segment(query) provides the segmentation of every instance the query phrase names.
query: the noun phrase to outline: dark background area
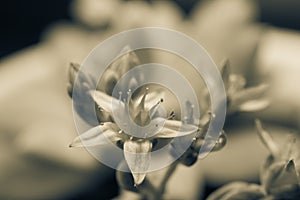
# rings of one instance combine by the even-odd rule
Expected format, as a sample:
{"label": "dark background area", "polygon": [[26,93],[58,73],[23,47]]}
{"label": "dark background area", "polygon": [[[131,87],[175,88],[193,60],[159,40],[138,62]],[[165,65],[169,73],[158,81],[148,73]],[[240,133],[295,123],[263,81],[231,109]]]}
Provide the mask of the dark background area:
{"label": "dark background area", "polygon": [[[0,58],[10,54],[20,49],[37,43],[43,30],[50,24],[58,20],[70,20],[69,9],[70,0],[28,0],[24,1],[16,0],[2,0],[0,8],[0,22],[1,26],[0,39]],[[259,21],[276,26],[293,29],[300,30],[300,0],[262,0],[257,2],[259,2],[261,15]],[[174,0],[184,11],[187,16],[197,2],[202,0]]]}

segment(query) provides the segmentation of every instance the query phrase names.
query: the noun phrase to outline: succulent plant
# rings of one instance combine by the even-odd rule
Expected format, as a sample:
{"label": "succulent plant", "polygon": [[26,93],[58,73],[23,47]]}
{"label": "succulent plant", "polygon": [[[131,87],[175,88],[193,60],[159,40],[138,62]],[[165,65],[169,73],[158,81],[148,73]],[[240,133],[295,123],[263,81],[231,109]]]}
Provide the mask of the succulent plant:
{"label": "succulent plant", "polygon": [[271,136],[262,126],[261,120],[255,120],[256,128],[260,139],[269,152],[269,153],[261,169],[260,176],[260,184],[255,184],[243,182],[236,182],[230,183],[218,189],[208,197],[208,200],[223,200],[238,199],[267,200],[297,200],[300,196],[300,181],[298,164],[300,160],[299,150],[299,146],[296,145],[296,140],[293,136],[289,136],[287,143],[283,146],[278,145]]}

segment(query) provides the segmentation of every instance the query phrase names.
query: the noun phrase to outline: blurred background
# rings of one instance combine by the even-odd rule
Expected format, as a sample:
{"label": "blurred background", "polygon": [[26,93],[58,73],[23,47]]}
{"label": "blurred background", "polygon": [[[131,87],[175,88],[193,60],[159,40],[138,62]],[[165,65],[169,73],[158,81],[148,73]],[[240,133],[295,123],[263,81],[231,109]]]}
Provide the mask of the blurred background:
{"label": "blurred background", "polygon": [[[25,1],[9,0],[1,1],[0,12],[0,113],[0,199],[110,199],[118,195],[119,191],[114,175],[114,171],[99,163],[83,149],[68,149],[68,144],[76,134],[72,114],[71,101],[66,94],[67,69],[69,62],[81,62],[94,47],[104,39],[120,31],[136,27],[155,26],[171,28],[182,32],[194,38],[207,49],[217,66],[225,56],[230,59],[232,72],[243,75],[248,79],[247,86],[267,81],[271,86],[266,96],[272,100],[270,107],[264,111],[248,114],[237,114],[228,118],[225,125],[225,130],[228,134],[228,143],[225,149],[210,156],[192,169],[180,168],[168,187],[171,194],[179,198],[192,199],[202,199],[215,189],[229,181],[240,180],[258,182],[258,173],[260,165],[267,153],[256,137],[252,119],[258,117],[266,121],[279,142],[288,134],[298,135],[300,116],[300,95],[298,86],[300,82],[300,2],[296,0],[259,0],[255,1],[239,0],[185,0],[163,1],[155,0],[141,1],[101,0],[29,0]],[[191,181],[190,190],[181,189],[184,185],[182,180]]]}
{"label": "blurred background", "polygon": [[[48,26],[60,20],[73,20],[70,13],[70,5],[73,0],[64,0],[56,1],[44,0],[46,1],[29,0],[25,2],[16,0],[7,1],[7,0],[1,2],[0,14],[1,30],[0,45],[1,43],[0,56],[2,57],[10,54],[16,51],[39,42],[42,34]],[[300,16],[299,12],[300,4],[298,0],[288,0],[284,1],[276,0],[261,0],[257,2],[260,15],[256,18],[257,22],[270,24],[277,27],[286,28],[294,30],[300,30]],[[201,0],[174,0],[173,2],[179,6],[184,16],[188,18],[193,9]],[[148,2],[154,1],[149,0]]]}

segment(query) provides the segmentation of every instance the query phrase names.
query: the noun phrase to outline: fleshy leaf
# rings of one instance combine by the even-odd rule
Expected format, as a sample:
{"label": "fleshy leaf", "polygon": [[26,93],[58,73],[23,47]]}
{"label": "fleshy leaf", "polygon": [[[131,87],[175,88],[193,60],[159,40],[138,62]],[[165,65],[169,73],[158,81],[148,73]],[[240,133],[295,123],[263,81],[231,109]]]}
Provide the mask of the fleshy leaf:
{"label": "fleshy leaf", "polygon": [[263,128],[260,120],[256,119],[255,121],[257,132],[259,136],[259,137],[262,142],[267,148],[274,157],[278,157],[279,153],[279,150],[277,145],[274,141],[270,134],[265,130]]}
{"label": "fleshy leaf", "polygon": [[292,160],[287,161],[289,162],[285,162],[284,170],[283,170],[278,178],[276,178],[276,180],[272,182],[272,188],[270,189],[278,188],[282,187],[282,186],[294,184],[298,184],[298,174],[296,170],[294,161]]}
{"label": "fleshy leaf", "polygon": [[147,140],[143,141],[138,141],[128,140],[124,142],[124,153],[125,159],[132,174],[134,179],[135,184],[138,185],[142,183],[145,178],[146,174],[147,171],[150,165],[151,156],[150,152],[152,148],[152,144],[151,142]]}
{"label": "fleshy leaf", "polygon": [[108,140],[112,142],[117,142],[117,141],[122,139],[121,135],[118,132],[118,128],[115,123],[107,122],[102,125],[97,126],[92,128],[80,135],[75,138],[69,146],[70,147],[81,147],[94,146],[107,144]]}
{"label": "fleshy leaf", "polygon": [[278,199],[283,200],[287,199],[294,200],[298,200],[300,195],[300,188],[299,184],[289,184],[285,185],[271,189],[270,194],[276,198],[273,199]]}
{"label": "fleshy leaf", "polygon": [[[252,199],[246,197],[263,197],[263,192],[259,185],[244,183],[246,182],[234,182],[226,185],[213,192],[207,199],[208,200],[215,200],[234,199]],[[247,195],[248,193],[248,196],[243,196],[244,194]],[[232,198],[234,197],[240,197],[238,198]],[[260,198],[255,198],[258,199]]]}
{"label": "fleshy leaf", "polygon": [[285,169],[286,165],[286,163],[282,161],[283,162],[278,162],[271,165],[262,177],[262,183],[266,191],[269,192],[273,185],[276,180]]}
{"label": "fleshy leaf", "polygon": [[240,199],[255,200],[263,198],[265,195],[263,190],[261,187],[261,186],[254,184],[248,184],[238,189],[234,189],[230,191],[222,197],[222,200],[227,200]]}

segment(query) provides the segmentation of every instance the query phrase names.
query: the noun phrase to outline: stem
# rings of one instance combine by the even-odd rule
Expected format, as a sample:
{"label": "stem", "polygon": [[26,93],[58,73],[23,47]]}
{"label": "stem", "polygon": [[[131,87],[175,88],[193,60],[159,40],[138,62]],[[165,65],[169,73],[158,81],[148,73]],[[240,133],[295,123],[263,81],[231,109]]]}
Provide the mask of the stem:
{"label": "stem", "polygon": [[170,165],[164,177],[163,178],[163,179],[160,184],[160,186],[158,190],[159,195],[160,199],[163,195],[165,191],[167,183],[172,175],[175,171],[179,163],[179,162],[177,159],[175,162]]}
{"label": "stem", "polygon": [[143,187],[139,188],[138,188],[142,195],[148,200],[158,200],[162,199],[162,197],[165,191],[166,187],[167,184],[170,178],[175,171],[179,163],[178,159],[177,161],[170,165],[158,188],[156,189],[151,183],[151,182],[146,179],[145,179],[143,184],[141,186]]}
{"label": "stem", "polygon": [[138,186],[138,189],[141,194],[143,197],[143,199],[152,200],[157,200],[159,197],[159,192],[157,190],[147,178],[146,178],[143,183],[142,185]]}

